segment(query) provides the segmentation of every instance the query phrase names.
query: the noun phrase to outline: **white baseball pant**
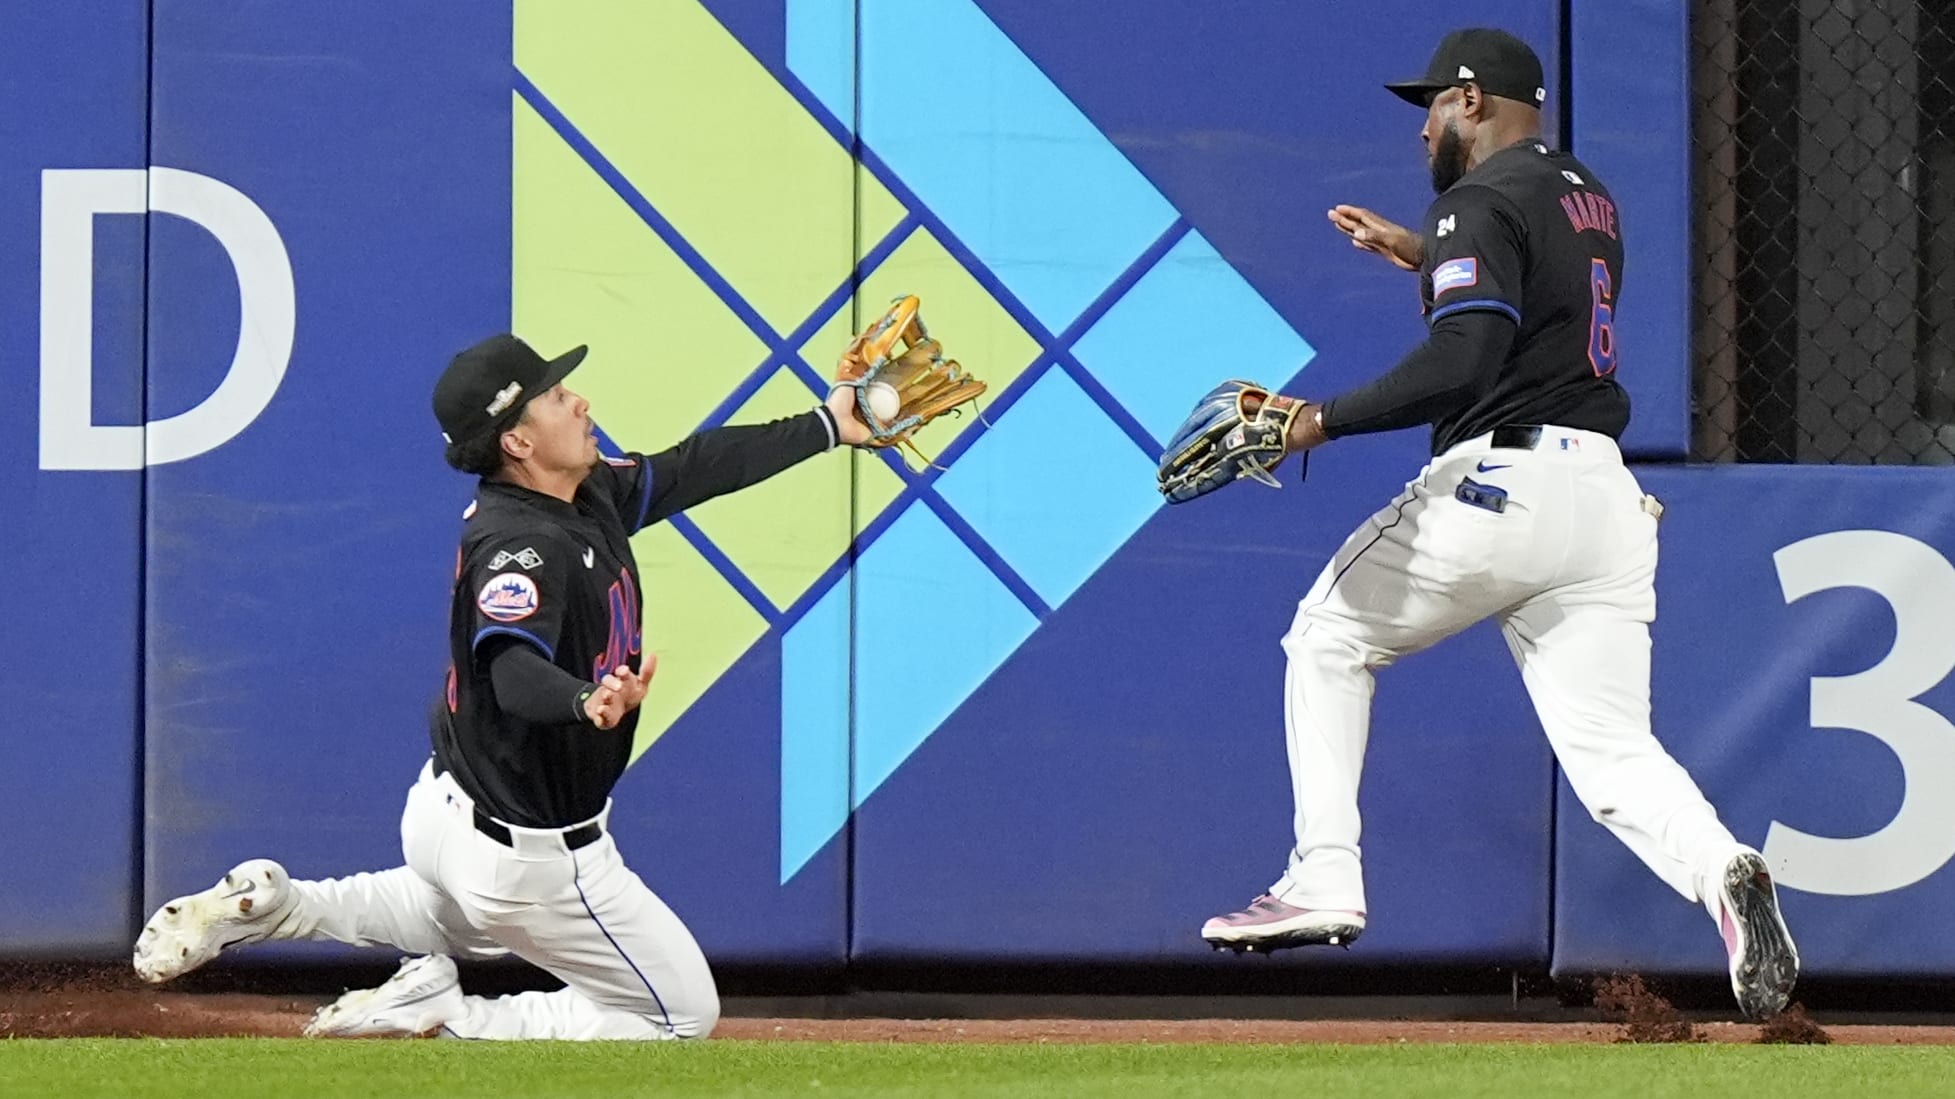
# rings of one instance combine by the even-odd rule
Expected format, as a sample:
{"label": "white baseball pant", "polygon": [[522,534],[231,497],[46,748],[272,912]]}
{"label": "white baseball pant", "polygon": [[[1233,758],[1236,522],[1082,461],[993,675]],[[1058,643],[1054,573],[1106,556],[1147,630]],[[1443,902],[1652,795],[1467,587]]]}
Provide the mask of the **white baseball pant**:
{"label": "white baseball pant", "polygon": [[[1655,610],[1656,512],[1606,435],[1548,426],[1534,449],[1492,448],[1490,434],[1463,442],[1435,458],[1395,500],[1355,531],[1321,573],[1281,642],[1287,654],[1286,733],[1296,810],[1291,865],[1270,891],[1280,901],[1306,908],[1366,912],[1360,864],[1359,779],[1369,733],[1375,670],[1491,616],[1498,620],[1560,767],[1583,804],[1665,882],[1687,898],[1703,902],[1715,895],[1722,868],[1742,847],[1720,821],[1694,782],[1650,732],[1650,632]],[[1504,511],[1466,502],[1455,493],[1466,480],[1505,493]]]}
{"label": "white baseball pant", "polygon": [[456,1037],[484,1039],[656,1039],[705,1037],[720,1016],[716,986],[701,950],[685,925],[622,861],[610,833],[572,852],[557,832],[510,827],[512,846],[505,846],[474,828],[472,803],[447,774],[436,778],[429,765],[409,791],[400,827],[406,866],[332,880],[290,882],[297,902],[269,938],[328,940],[359,946],[389,945],[410,953],[487,959],[513,953],[565,981],[565,989],[492,998],[466,996],[467,1013],[445,1027]]}

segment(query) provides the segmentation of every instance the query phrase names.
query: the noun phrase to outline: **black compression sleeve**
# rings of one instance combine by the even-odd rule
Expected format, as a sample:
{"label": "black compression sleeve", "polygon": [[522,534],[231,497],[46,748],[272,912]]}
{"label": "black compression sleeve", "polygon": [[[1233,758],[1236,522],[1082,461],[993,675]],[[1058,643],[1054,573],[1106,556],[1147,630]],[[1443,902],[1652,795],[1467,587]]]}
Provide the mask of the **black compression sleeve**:
{"label": "black compression sleeve", "polygon": [[755,484],[834,446],[837,439],[833,417],[825,406],[812,412],[763,424],[724,427],[696,433],[671,449],[648,456],[652,496],[646,519],[647,524],[670,516],[706,500]]}
{"label": "black compression sleeve", "polygon": [[498,707],[505,713],[527,722],[558,725],[588,721],[582,705],[584,696],[596,686],[556,666],[532,645],[515,638],[496,638],[491,640],[494,649],[488,657],[490,677]]}
{"label": "black compression sleeve", "polygon": [[1429,423],[1490,385],[1512,348],[1518,327],[1502,312],[1475,309],[1444,316],[1435,323],[1428,338],[1385,375],[1325,403],[1322,424],[1330,438],[1399,429]]}

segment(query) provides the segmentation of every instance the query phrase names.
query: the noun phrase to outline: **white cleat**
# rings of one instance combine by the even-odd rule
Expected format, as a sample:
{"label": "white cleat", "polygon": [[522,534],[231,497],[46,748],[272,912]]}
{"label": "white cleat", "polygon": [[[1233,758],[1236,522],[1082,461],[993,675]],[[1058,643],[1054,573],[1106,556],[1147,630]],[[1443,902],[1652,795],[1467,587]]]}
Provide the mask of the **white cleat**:
{"label": "white cleat", "polygon": [[169,901],[149,919],[140,933],[133,954],[133,966],[143,981],[162,983],[200,967],[230,946],[263,940],[275,928],[293,902],[287,871],[276,862],[257,858],[236,866],[210,889]]}
{"label": "white cleat", "polygon": [[393,976],[376,988],[352,991],[317,1011],[303,1031],[306,1037],[414,1037],[430,1033],[461,1017],[466,1010],[454,961],[443,954],[407,958]]}

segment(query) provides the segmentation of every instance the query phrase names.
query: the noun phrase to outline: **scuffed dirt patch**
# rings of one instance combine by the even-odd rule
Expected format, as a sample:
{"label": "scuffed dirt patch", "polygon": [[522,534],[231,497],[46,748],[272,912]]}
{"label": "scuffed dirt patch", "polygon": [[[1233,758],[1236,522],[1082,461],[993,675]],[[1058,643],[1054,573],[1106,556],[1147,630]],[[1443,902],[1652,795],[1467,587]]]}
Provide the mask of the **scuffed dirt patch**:
{"label": "scuffed dirt patch", "polygon": [[1593,985],[1595,1008],[1621,1029],[1616,1041],[1631,1043],[1688,1043],[1708,1040],[1698,1027],[1683,1017],[1668,1000],[1648,987],[1641,975],[1629,974],[1598,978]]}
{"label": "scuffed dirt patch", "polygon": [[135,1037],[296,1037],[316,1004],[281,996],[168,992],[146,984],[125,968],[83,965],[10,966],[0,987],[0,1038]]}
{"label": "scuffed dirt patch", "polygon": [[1803,1005],[1795,1003],[1762,1026],[1758,1040],[1762,1044],[1830,1044],[1833,1040],[1829,1032],[1810,1019]]}
{"label": "scuffed dirt patch", "polygon": [[128,990],[124,991],[0,993],[0,1038],[141,1037],[176,1038],[227,1037],[297,1037],[316,1006],[281,997],[237,994],[202,994]]}

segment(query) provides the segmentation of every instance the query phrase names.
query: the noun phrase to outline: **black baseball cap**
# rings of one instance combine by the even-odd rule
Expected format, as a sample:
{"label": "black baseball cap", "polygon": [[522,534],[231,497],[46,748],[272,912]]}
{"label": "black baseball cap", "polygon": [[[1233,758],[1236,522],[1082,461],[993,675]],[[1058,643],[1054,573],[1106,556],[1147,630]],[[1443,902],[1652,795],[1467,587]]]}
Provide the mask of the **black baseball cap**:
{"label": "black baseball cap", "polygon": [[1431,92],[1475,82],[1486,94],[1521,102],[1539,109],[1546,97],[1542,66],[1534,51],[1521,39],[1505,31],[1488,28],[1463,28],[1448,33],[1435,51],[1423,78],[1386,84],[1386,88],[1408,102],[1424,107]]}
{"label": "black baseball cap", "polygon": [[500,423],[509,423],[528,401],[557,385],[584,359],[588,349],[584,344],[547,361],[520,338],[504,332],[490,337],[458,353],[437,381],[433,395],[433,408],[445,440],[453,444],[470,438]]}

